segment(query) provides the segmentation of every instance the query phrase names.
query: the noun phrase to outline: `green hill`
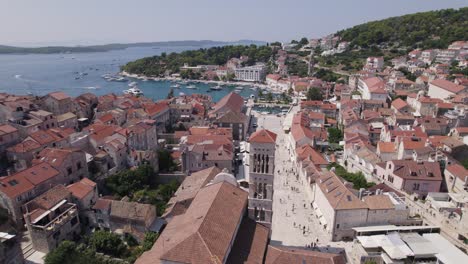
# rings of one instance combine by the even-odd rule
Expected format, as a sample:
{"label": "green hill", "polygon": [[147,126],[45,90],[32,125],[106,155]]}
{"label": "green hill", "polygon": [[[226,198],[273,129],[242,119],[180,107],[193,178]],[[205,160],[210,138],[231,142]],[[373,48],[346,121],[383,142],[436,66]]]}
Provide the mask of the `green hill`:
{"label": "green hill", "polygon": [[385,19],[383,20],[370,22],[352,27],[348,29],[340,31],[337,34],[341,36],[343,40],[350,41],[353,46],[359,46],[365,48],[375,45],[392,47],[423,48],[445,48],[452,42],[458,40],[468,40],[468,6],[457,10],[451,9],[418,13]]}
{"label": "green hill", "polygon": [[231,45],[229,46],[222,46],[207,48],[209,49],[204,48],[196,50],[189,50],[178,53],[172,53],[168,54],[164,53],[158,56],[148,57],[136,60],[128,63],[122,66],[121,70],[131,73],[138,74],[143,74],[149,76],[158,76],[163,75],[167,72],[171,73],[175,73],[179,72],[179,68],[185,64],[192,66],[201,65],[222,65],[232,58],[238,58],[241,56],[248,56],[247,65],[252,65],[257,62],[267,62],[271,57],[272,53],[272,49],[268,46],[263,45],[259,46],[255,45]]}

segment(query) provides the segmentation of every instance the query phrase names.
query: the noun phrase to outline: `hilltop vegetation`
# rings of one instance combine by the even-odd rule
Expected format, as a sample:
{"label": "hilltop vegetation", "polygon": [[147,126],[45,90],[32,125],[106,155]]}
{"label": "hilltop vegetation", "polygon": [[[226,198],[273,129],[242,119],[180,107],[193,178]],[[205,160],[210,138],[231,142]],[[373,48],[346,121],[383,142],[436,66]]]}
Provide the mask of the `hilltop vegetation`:
{"label": "hilltop vegetation", "polygon": [[445,48],[451,43],[458,40],[468,40],[468,7],[457,10],[451,9],[418,13],[385,19],[371,22],[355,26],[337,33],[344,41],[350,41],[352,46],[357,46],[365,48],[375,45],[390,44],[389,46],[399,47],[426,48]]}
{"label": "hilltop vegetation", "polygon": [[171,53],[169,54],[163,53],[159,56],[147,57],[128,63],[120,68],[128,73],[141,74],[149,76],[159,76],[165,74],[167,70],[170,73],[175,73],[179,72],[179,68],[186,63],[190,66],[203,65],[224,65],[230,58],[238,58],[241,56],[248,56],[248,61],[244,64],[248,65],[252,65],[257,62],[267,62],[272,55],[272,49],[268,46],[261,46],[253,45],[247,46],[238,45],[234,46],[230,46],[214,47],[206,49],[190,50],[179,53]]}

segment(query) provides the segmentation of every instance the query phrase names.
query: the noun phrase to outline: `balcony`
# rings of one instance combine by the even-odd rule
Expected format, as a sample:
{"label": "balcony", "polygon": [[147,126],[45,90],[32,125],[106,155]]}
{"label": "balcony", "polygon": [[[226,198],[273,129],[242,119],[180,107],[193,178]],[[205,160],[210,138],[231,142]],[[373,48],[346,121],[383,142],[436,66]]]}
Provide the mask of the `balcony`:
{"label": "balcony", "polygon": [[[46,224],[45,225],[33,224],[31,225],[33,229],[37,231],[54,232],[77,216],[78,212],[78,211],[75,204],[71,204],[69,203],[61,206],[66,208],[66,210],[54,218]],[[49,215],[53,213],[53,211],[48,209]],[[47,215],[43,216],[46,217]]]}

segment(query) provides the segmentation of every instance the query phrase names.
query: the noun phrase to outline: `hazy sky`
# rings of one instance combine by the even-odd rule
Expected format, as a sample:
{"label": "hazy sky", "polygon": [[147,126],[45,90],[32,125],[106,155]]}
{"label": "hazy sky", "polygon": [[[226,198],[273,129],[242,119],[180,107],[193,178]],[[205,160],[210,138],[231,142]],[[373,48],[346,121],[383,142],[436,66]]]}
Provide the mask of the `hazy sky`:
{"label": "hazy sky", "polygon": [[19,45],[23,46],[52,44],[63,45],[108,43],[113,42],[141,42],[175,40],[229,40],[250,39],[270,41],[276,40],[283,41],[301,37],[317,37],[364,22],[405,14],[423,11],[468,6],[468,0],[228,0],[81,0],[0,0],[0,44]]}

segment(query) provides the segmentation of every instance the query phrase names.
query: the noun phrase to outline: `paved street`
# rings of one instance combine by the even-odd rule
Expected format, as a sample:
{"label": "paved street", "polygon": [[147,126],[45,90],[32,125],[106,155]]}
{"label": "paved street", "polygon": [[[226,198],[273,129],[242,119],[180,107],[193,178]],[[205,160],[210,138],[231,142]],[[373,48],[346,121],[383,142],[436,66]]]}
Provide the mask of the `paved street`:
{"label": "paved street", "polygon": [[283,126],[292,122],[292,116],[299,111],[299,107],[295,105],[285,117],[278,117],[275,115],[263,115],[254,113],[259,129],[265,128],[278,134],[277,143],[277,148],[275,156],[275,171],[272,227],[271,244],[300,247],[304,248],[315,242],[317,246],[316,250],[324,251],[336,248],[345,248],[347,252],[351,252],[352,246],[352,242],[330,242],[328,236],[318,220],[314,210],[311,206],[300,180],[296,179],[295,169],[291,162],[291,155],[288,149],[287,139],[289,135],[284,133]]}

